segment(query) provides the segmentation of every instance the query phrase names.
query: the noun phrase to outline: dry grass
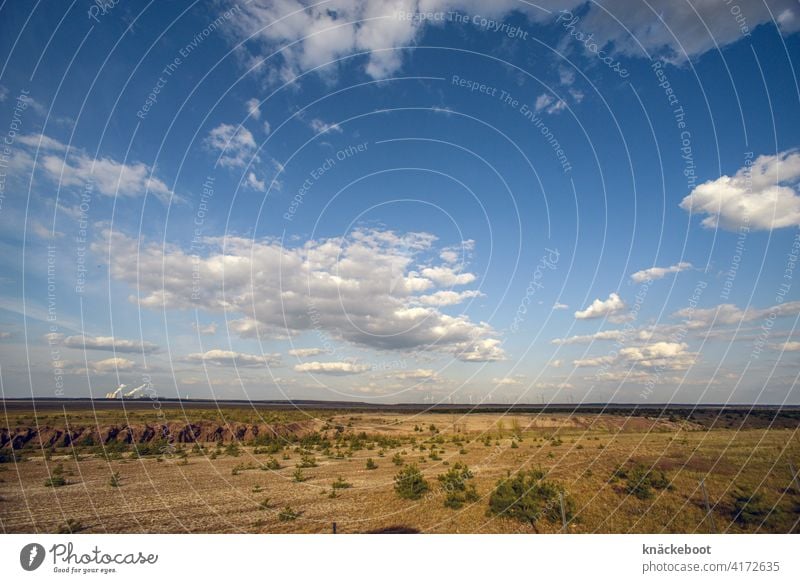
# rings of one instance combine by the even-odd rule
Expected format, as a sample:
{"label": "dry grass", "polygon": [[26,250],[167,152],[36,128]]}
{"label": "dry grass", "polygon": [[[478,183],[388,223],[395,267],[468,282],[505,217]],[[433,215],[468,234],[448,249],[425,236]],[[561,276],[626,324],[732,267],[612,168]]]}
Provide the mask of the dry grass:
{"label": "dry grass", "polygon": [[[68,520],[79,521],[87,532],[330,532],[334,520],[340,532],[366,532],[401,526],[424,532],[471,533],[531,532],[530,526],[487,514],[487,499],[499,477],[518,470],[539,467],[564,487],[575,504],[576,518],[569,526],[570,532],[710,532],[698,483],[705,478],[718,532],[796,532],[800,495],[792,486],[788,464],[800,465],[800,442],[794,429],[733,429],[721,424],[711,431],[692,421],[601,415],[397,414],[317,412],[313,426],[332,440],[338,435],[365,433],[370,436],[363,449],[323,452],[316,448],[311,453],[319,465],[301,470],[308,480],[296,483],[292,478],[303,453],[294,444],[278,453],[254,453],[254,447],[243,444],[237,457],[209,445],[200,453],[186,446],[188,457],[105,459],[86,450],[79,462],[62,447],[47,461],[41,450],[23,450],[24,462],[0,464],[0,529],[4,532],[57,532]],[[468,464],[481,499],[456,511],[446,508],[435,478],[455,462]],[[644,500],[627,495],[624,482],[611,479],[616,467],[638,463],[664,471],[673,485]],[[406,463],[417,463],[433,488],[419,501],[402,500],[394,493],[393,478],[399,469],[390,459],[399,452]],[[740,490],[760,493],[770,514],[764,521],[742,525],[733,521],[733,493]],[[57,488],[43,486],[56,463],[61,463],[69,485]],[[398,447],[386,447],[381,457],[373,436],[387,436],[400,441]],[[300,514],[295,520],[280,520],[281,511],[288,507]],[[353,486],[331,494],[333,484],[340,478]],[[557,532],[561,525],[542,522],[540,532]],[[283,467],[275,471],[263,467],[273,456]],[[366,470],[366,459],[377,460],[378,469]],[[115,472],[120,473],[119,488],[109,484]],[[523,437],[516,448],[511,447],[514,432]],[[412,450],[412,439],[426,448]],[[437,449],[436,459],[431,459],[431,446]],[[228,413],[241,418],[246,413]]]}

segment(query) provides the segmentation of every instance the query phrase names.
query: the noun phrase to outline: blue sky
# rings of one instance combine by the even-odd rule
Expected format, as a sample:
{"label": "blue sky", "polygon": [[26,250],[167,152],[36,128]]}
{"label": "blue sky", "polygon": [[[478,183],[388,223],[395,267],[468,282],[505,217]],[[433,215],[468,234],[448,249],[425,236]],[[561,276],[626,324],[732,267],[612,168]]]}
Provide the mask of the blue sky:
{"label": "blue sky", "polygon": [[800,287],[796,264],[800,243],[800,93],[794,65],[799,54],[800,11],[792,1],[657,3],[515,2],[436,0],[298,2],[298,0],[97,6],[89,2],[0,5],[0,130],[4,144],[0,217],[0,375],[5,396],[100,396],[122,384],[166,397],[355,399],[394,402],[735,402],[798,403]]}

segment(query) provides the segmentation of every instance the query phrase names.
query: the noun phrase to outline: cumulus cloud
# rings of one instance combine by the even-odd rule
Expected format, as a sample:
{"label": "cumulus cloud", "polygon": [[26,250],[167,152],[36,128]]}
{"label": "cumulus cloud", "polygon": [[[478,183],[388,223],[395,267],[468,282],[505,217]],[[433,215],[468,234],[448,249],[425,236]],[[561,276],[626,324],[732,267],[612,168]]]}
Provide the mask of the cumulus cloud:
{"label": "cumulus cloud", "polygon": [[624,336],[624,331],[620,330],[608,330],[586,335],[577,335],[565,338],[558,338],[551,340],[552,344],[558,345],[587,344],[595,341],[610,340],[621,340]]}
{"label": "cumulus cloud", "polygon": [[309,125],[315,133],[322,133],[331,132],[342,133],[342,128],[338,124],[332,123],[327,123],[318,118],[310,119]]}
{"label": "cumulus cloud", "polygon": [[759,156],[752,164],[739,169],[732,177],[724,176],[704,183],[694,189],[680,204],[681,208],[694,214],[707,214],[701,224],[709,229],[719,227],[729,230],[736,230],[743,226],[759,230],[767,230],[800,225],[800,196],[797,191],[800,174],[800,151],[790,150],[771,156],[767,155]]}
{"label": "cumulus cloud", "polygon": [[432,294],[419,297],[419,302],[424,305],[435,306],[447,306],[456,305],[463,302],[464,300],[483,296],[483,294],[477,290],[467,290],[459,292],[448,290],[441,290]]}
{"label": "cumulus cloud", "polygon": [[[661,341],[653,343],[626,347],[614,353],[601,356],[579,359],[574,360],[575,367],[603,367],[608,368],[612,366],[617,369],[619,365],[627,367],[638,366],[648,369],[661,371],[668,370],[684,370],[694,363],[698,355],[688,351],[687,343],[677,342]],[[612,373],[613,368],[603,372]]]}
{"label": "cumulus cloud", "polygon": [[692,264],[687,262],[681,262],[668,267],[654,267],[638,271],[631,275],[631,280],[636,283],[642,283],[648,281],[653,281],[661,279],[672,273],[678,273],[692,268]]}
{"label": "cumulus cloud", "polygon": [[254,155],[257,149],[257,145],[251,132],[246,127],[222,123],[220,125],[212,129],[206,139],[207,146],[213,151],[218,152],[219,156],[218,163],[223,166],[230,167],[243,167],[255,160]]}
{"label": "cumulus cloud", "polygon": [[575,319],[591,319],[614,315],[623,311],[626,306],[624,302],[617,293],[612,292],[606,300],[595,299],[590,306],[583,310],[574,312]]}
{"label": "cumulus cloud", "polygon": [[315,356],[329,352],[322,348],[298,348],[296,349],[290,349],[288,352],[289,355],[298,357],[302,358]]}
{"label": "cumulus cloud", "polygon": [[437,376],[435,371],[431,369],[413,369],[415,370],[403,371],[391,375],[395,378],[403,380],[424,380],[433,379]]}
{"label": "cumulus cloud", "polygon": [[200,335],[212,335],[216,334],[217,330],[217,326],[216,322],[212,322],[206,325],[199,325],[193,322],[192,325],[193,329]]}
{"label": "cumulus cloud", "polygon": [[521,375],[516,375],[512,377],[501,377],[493,378],[491,381],[494,385],[499,386],[518,386],[522,384],[524,377]]}
{"label": "cumulus cloud", "polygon": [[504,359],[504,353],[497,332],[486,322],[474,322],[465,314],[443,314],[436,305],[421,305],[419,293],[437,284],[463,284],[476,280],[474,274],[430,264],[430,257],[438,255],[434,235],[413,232],[402,236],[389,230],[361,229],[345,237],[310,240],[291,248],[273,239],[256,240],[237,237],[207,238],[208,255],[196,258],[176,246],[142,243],[119,232],[107,233],[91,247],[98,257],[111,257],[110,271],[113,278],[138,287],[134,300],[147,309],[203,309],[209,312],[237,314],[241,317],[228,322],[229,329],[241,335],[289,336],[312,329],[338,340],[378,349],[440,352],[465,361],[482,362]]}
{"label": "cumulus cloud", "polygon": [[592,4],[576,26],[586,33],[593,33],[598,46],[611,45],[616,52],[629,56],[645,57],[644,49],[652,56],[676,63],[697,57],[708,51],[734,43],[761,24],[772,23],[785,35],[800,30],[800,10],[795,0],[772,0],[732,3],[715,0],[694,0],[690,3],[667,0],[652,0],[646,3],[632,3],[627,0],[607,0],[600,6]]}
{"label": "cumulus cloud", "polygon": [[298,372],[304,372],[318,374],[341,375],[353,375],[362,373],[370,370],[370,366],[365,364],[360,364],[348,361],[336,362],[320,362],[314,361],[312,362],[302,363],[294,366],[294,370]]}
{"label": "cumulus cloud", "polygon": [[81,349],[107,351],[112,351],[122,353],[136,353],[149,354],[159,351],[159,346],[153,343],[144,341],[137,341],[106,336],[73,335],[63,338],[63,345],[70,348]]}
{"label": "cumulus cloud", "polygon": [[280,355],[276,354],[265,354],[261,355],[251,354],[219,349],[214,349],[201,353],[192,353],[182,359],[187,362],[201,363],[207,363],[219,366],[254,367],[269,366],[277,366],[281,364]]}
{"label": "cumulus cloud", "polygon": [[[515,10],[522,12],[531,20],[543,21],[552,17],[551,9],[561,6],[573,6],[579,4],[581,0],[541,0],[534,5],[511,0],[495,0],[489,3],[478,0],[335,0],[318,5],[304,0],[283,0],[279,2],[254,2],[241,4],[241,13],[232,23],[235,37],[249,39],[250,48],[263,48],[270,52],[281,46],[282,67],[278,77],[284,81],[290,81],[303,72],[355,53],[365,52],[366,56],[360,57],[365,73],[375,79],[384,79],[402,67],[403,54],[399,47],[412,46],[429,22],[420,19],[406,18],[405,14],[418,12],[461,11],[480,14],[487,17],[500,18]],[[336,70],[327,66],[322,73],[330,76]]]}
{"label": "cumulus cloud", "polygon": [[[118,372],[129,372],[134,369],[136,363],[130,359],[118,357],[113,357],[104,360],[88,362],[88,372],[98,374],[102,374]],[[87,368],[80,368],[77,363],[63,363],[66,365],[63,368],[74,370],[76,374],[87,374]]]}
{"label": "cumulus cloud", "polygon": [[257,120],[261,117],[260,104],[259,99],[255,98],[251,98],[245,102],[245,108],[249,116],[256,120]]}
{"label": "cumulus cloud", "polygon": [[[39,149],[35,169],[40,171],[48,180],[66,188],[75,187],[89,189],[104,196],[137,197],[149,194],[167,203],[171,198],[177,199],[173,192],[162,180],[155,176],[155,168],[140,162],[125,163],[119,162],[110,157],[92,157],[79,148],[69,148],[58,140],[42,134],[31,134],[18,137],[17,142],[30,149]],[[34,159],[28,152],[21,156],[26,171],[34,171]]]}
{"label": "cumulus cloud", "polygon": [[737,325],[741,323],[750,322],[767,318],[793,316],[800,314],[800,301],[791,301],[764,308],[751,308],[743,309],[733,304],[721,304],[711,308],[697,309],[685,308],[672,314],[672,317],[686,320],[686,327],[690,329],[705,329],[718,325]]}

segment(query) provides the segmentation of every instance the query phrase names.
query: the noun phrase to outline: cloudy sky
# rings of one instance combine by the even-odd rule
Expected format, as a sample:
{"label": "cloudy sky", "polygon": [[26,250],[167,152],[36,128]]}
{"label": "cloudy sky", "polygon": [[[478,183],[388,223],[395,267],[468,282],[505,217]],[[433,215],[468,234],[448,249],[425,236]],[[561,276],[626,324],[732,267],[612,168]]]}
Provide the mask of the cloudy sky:
{"label": "cloudy sky", "polygon": [[72,3],[4,3],[0,8],[0,374],[4,396],[101,396],[119,385],[148,386],[153,395],[172,397],[349,399],[394,402],[717,402],[800,403],[800,266],[800,87],[795,65],[800,55],[800,9],[794,0],[641,2],[422,0],[267,0],[98,5],[82,0]]}

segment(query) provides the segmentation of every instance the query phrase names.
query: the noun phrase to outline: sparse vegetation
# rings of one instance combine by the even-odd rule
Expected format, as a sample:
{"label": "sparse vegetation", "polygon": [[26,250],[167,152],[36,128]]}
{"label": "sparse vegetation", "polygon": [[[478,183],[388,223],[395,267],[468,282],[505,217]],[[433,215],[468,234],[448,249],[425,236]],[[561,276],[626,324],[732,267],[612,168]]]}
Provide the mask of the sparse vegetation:
{"label": "sparse vegetation", "polygon": [[297,519],[301,514],[287,505],[284,509],[279,512],[278,517],[280,521],[284,522],[293,521]]}
{"label": "sparse vegetation", "polygon": [[395,485],[394,487],[395,491],[401,498],[415,500],[419,499],[423,494],[429,490],[429,485],[416,465],[405,466],[395,477],[394,480]]}
{"label": "sparse vegetation", "polygon": [[554,523],[561,520],[561,512],[559,494],[564,496],[566,517],[569,521],[574,513],[573,504],[560,485],[545,479],[544,474],[541,470],[529,470],[520,472],[499,481],[489,500],[489,513],[507,517],[528,524],[538,532],[537,522],[543,519]]}
{"label": "sparse vegetation", "polygon": [[378,467],[377,463],[371,458],[366,459],[366,469],[369,470],[376,470]]}

